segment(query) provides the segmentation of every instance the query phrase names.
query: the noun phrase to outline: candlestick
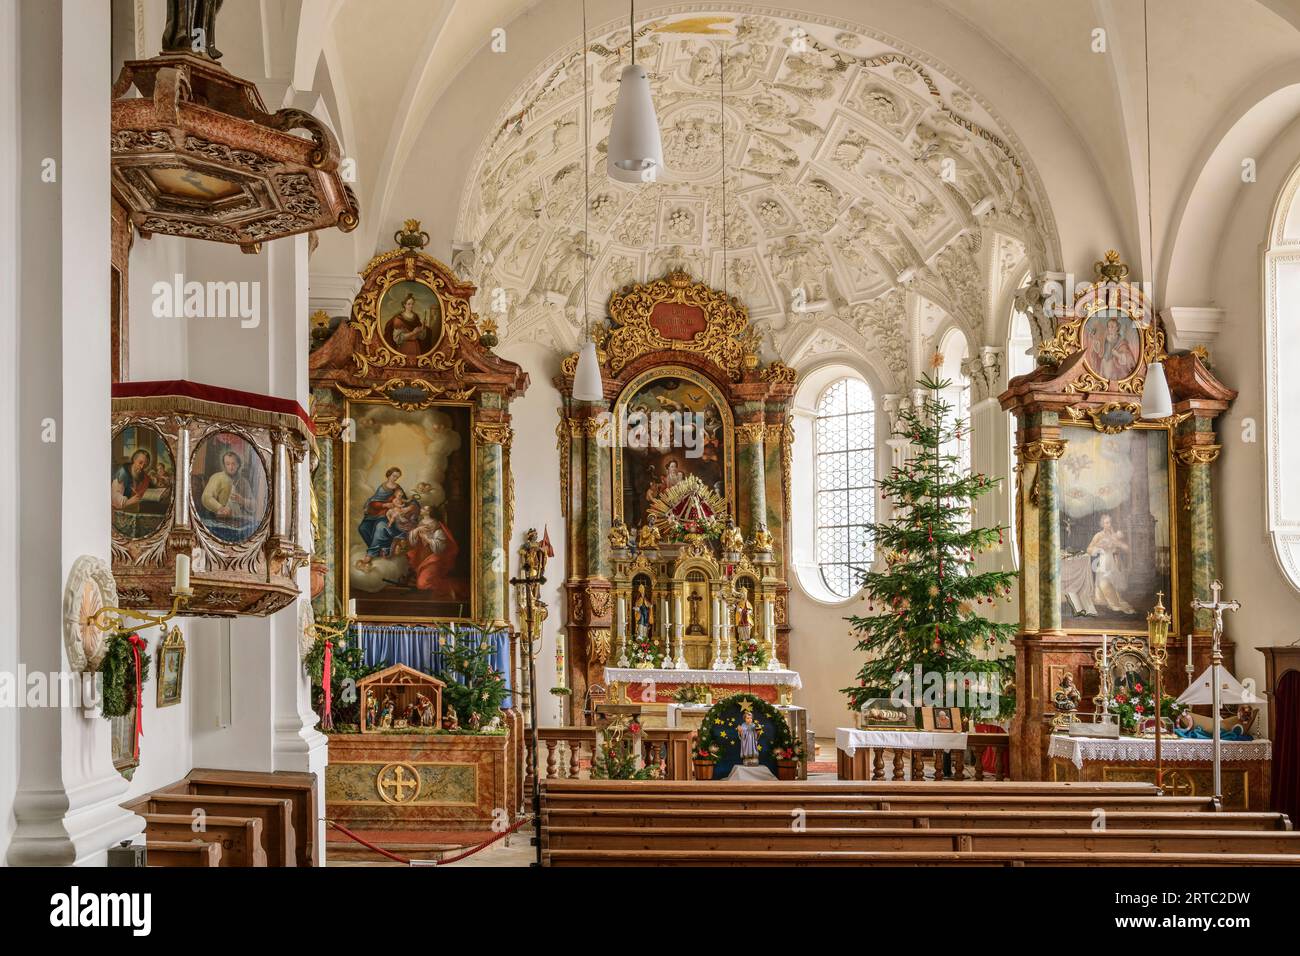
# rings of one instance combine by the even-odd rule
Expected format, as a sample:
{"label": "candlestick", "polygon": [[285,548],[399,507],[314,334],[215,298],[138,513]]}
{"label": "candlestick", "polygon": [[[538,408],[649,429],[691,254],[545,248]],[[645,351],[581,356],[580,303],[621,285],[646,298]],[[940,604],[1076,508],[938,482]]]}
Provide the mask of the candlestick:
{"label": "candlestick", "polygon": [[190,592],[191,558],[189,554],[179,553],[175,555],[175,580],[174,589],[176,593],[186,594]]}

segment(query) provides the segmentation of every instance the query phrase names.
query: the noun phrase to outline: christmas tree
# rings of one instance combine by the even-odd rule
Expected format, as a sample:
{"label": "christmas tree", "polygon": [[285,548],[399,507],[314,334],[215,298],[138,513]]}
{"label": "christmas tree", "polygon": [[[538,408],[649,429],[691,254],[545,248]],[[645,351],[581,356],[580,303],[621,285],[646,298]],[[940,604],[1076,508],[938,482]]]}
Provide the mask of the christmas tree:
{"label": "christmas tree", "polygon": [[461,628],[442,631],[442,658],[443,666],[438,676],[446,683],[443,693],[445,703],[454,711],[462,728],[476,730],[489,723],[497,716],[508,693],[505,675],[496,669],[493,650],[486,633],[475,628]]}
{"label": "christmas tree", "polygon": [[[974,572],[975,555],[1003,543],[1005,528],[973,528],[972,503],[995,487],[985,475],[962,472],[959,458],[947,450],[967,432],[967,423],[953,418],[953,408],[941,395],[951,382],[926,376],[919,380],[925,401],[901,415],[901,430],[915,449],[916,457],[895,469],[879,485],[894,511],[889,521],[868,526],[878,554],[885,558],[885,571],[861,573],[869,615],[849,618],[858,639],[856,647],[870,656],[858,673],[858,686],[843,689],[855,711],[871,698],[888,698],[904,687],[908,703],[973,708],[975,693],[983,691],[999,714],[1008,714],[1015,705],[1001,690],[1001,679],[1014,672],[1014,658],[1003,653],[1019,627],[1013,623],[996,623],[980,615],[981,606],[1009,597],[1015,572]],[[947,692],[944,700],[921,699],[927,687]],[[971,674],[981,686],[972,687]]]}

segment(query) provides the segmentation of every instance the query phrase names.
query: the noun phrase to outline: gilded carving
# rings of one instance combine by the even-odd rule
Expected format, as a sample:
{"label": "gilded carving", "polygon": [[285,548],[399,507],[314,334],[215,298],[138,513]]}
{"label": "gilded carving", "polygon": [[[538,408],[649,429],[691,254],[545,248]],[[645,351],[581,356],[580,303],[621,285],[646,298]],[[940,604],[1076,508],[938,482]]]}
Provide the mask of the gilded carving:
{"label": "gilded carving", "polygon": [[1176,456],[1179,462],[1188,466],[1195,464],[1209,464],[1217,460],[1222,449],[1221,445],[1216,444],[1212,445],[1195,445],[1176,450]]}
{"label": "gilded carving", "polygon": [[509,424],[505,422],[491,422],[477,421],[474,426],[474,436],[477,444],[498,444],[507,447],[511,444],[513,432]]}
{"label": "gilded carving", "polygon": [[589,649],[588,656],[590,660],[600,665],[605,665],[609,658],[611,647],[611,632],[609,628],[593,628],[588,630],[588,637]]}
{"label": "gilded carving", "polygon": [[738,443],[753,444],[761,444],[765,441],[766,427],[762,422],[753,422],[735,425],[735,432]]}
{"label": "gilded carving", "polygon": [[1025,443],[1021,450],[1022,458],[1027,461],[1038,462],[1045,460],[1058,460],[1064,455],[1067,442],[1061,439],[1041,439]]}
{"label": "gilded carving", "polygon": [[[468,401],[475,391],[474,387],[461,388],[451,385],[424,382],[418,379],[396,377],[388,380],[381,385],[372,385],[352,387],[340,382],[335,387],[348,398],[359,399],[370,397],[381,397],[398,408],[409,411],[421,410],[441,401]],[[424,392],[425,398],[413,401],[402,398],[402,393]]]}

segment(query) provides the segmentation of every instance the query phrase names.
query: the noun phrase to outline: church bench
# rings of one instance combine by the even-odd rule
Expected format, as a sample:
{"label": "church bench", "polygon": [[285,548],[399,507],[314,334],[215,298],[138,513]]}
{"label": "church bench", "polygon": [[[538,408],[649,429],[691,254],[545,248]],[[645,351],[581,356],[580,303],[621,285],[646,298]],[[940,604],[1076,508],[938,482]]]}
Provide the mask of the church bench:
{"label": "church bench", "polygon": [[1300,833],[1289,831],[999,829],[869,828],[811,828],[799,831],[788,826],[771,828],[729,829],[606,827],[548,827],[542,830],[543,848],[635,851],[664,849],[725,851],[828,850],[885,852],[1084,852],[1293,854],[1300,861]]}
{"label": "church bench", "polygon": [[199,768],[195,768],[181,781],[167,791],[216,796],[253,797],[287,799],[293,804],[292,823],[296,838],[297,866],[316,866],[318,861],[318,849],[316,845],[316,775],[312,773],[279,771],[274,772],[241,771]]}
{"label": "church bench", "polygon": [[147,843],[146,858],[148,866],[192,868],[220,867],[224,848],[217,842],[196,840],[186,841],[167,841],[160,840]]}
{"label": "church bench", "polygon": [[670,850],[637,851],[581,850],[543,850],[543,866],[643,867],[650,866],[806,866],[953,866],[1108,867],[1189,867],[1300,866],[1300,856],[1276,854],[1044,852],[1010,853],[903,852],[897,853],[819,851],[692,851]]}
{"label": "church bench", "polygon": [[930,811],[953,810],[985,810],[1012,813],[1052,809],[1090,812],[1098,807],[1111,811],[1157,811],[1209,812],[1215,809],[1213,800],[1203,797],[1136,796],[1050,796],[1046,795],[998,796],[958,795],[950,796],[876,795],[821,793],[813,792],[784,796],[772,794],[734,795],[719,793],[681,794],[587,793],[563,794],[543,792],[543,806],[551,808],[598,809],[696,809],[763,810],[788,813],[793,809]]}
{"label": "church bench", "polygon": [[984,796],[1049,795],[1121,795],[1150,796],[1160,793],[1153,783],[1144,782],[961,781],[845,781],[747,783],[723,781],[699,781],[554,779],[543,781],[542,788],[545,794],[560,795],[587,793],[602,794],[702,794],[715,793],[731,795],[851,794],[874,795],[913,794],[926,796],[968,794]]}
{"label": "church bench", "polygon": [[[799,811],[714,809],[588,808],[551,807],[543,810],[542,826],[614,826],[618,827],[771,828],[791,825],[796,811],[805,827],[853,827],[876,828],[903,827],[949,829],[965,828],[1068,829],[1091,829],[1097,818],[1091,810],[1034,809],[1010,815],[1006,810],[837,810],[803,809]],[[1106,811],[1105,824],[1112,829],[1291,830],[1291,823],[1285,814],[1257,812],[1218,813],[1209,820],[1204,812],[1154,812]]]}
{"label": "church bench", "polygon": [[286,798],[233,796],[183,793],[153,793],[126,807],[137,813],[186,814],[194,818],[197,810],[208,816],[256,817],[262,821],[262,832],[269,865],[276,867],[292,867],[297,865],[296,833],[292,821],[293,802]]}
{"label": "church bench", "polygon": [[239,817],[207,816],[203,821],[203,830],[195,830],[195,819],[188,814],[140,813],[146,824],[146,843],[163,842],[181,842],[197,840],[219,843],[223,849],[220,865],[224,867],[266,867],[266,856],[262,842],[262,821],[255,817]]}

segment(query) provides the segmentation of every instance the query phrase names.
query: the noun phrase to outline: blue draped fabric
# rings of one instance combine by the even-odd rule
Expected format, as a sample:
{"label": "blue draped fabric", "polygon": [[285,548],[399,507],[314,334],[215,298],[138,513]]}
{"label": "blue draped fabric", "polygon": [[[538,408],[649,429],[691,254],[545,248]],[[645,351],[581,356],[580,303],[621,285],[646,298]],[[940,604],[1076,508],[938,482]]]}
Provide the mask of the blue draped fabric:
{"label": "blue draped fabric", "polygon": [[[357,624],[356,629],[362,648],[363,663],[372,666],[387,666],[402,664],[427,674],[460,680],[456,675],[443,673],[446,668],[443,651],[445,646],[454,640],[481,639],[482,633],[477,627],[450,625],[446,630],[424,626]],[[513,691],[510,657],[509,631],[488,632],[486,638],[491,648],[492,666],[505,676],[507,688]],[[512,706],[512,694],[508,694],[502,706],[507,709]]]}

